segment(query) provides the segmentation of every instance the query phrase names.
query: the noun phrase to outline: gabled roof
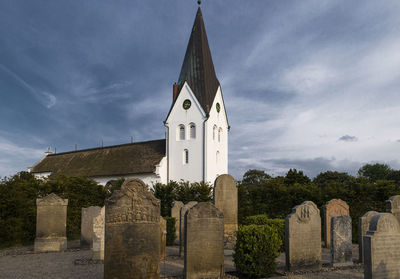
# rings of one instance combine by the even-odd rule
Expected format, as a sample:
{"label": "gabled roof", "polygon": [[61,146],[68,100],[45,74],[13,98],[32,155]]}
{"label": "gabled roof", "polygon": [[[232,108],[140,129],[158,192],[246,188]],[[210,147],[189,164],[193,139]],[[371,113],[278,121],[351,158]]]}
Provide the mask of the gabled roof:
{"label": "gabled roof", "polygon": [[30,170],[33,173],[52,172],[52,176],[60,174],[75,176],[91,177],[146,173],[153,173],[163,157],[165,156],[166,143],[165,139],[142,142],[82,150],[55,154],[51,154],[45,157]]}
{"label": "gabled roof", "polygon": [[179,92],[180,92],[186,80],[202,107],[204,111],[208,114],[214,101],[217,90],[220,84],[216,76],[205,28],[201,10],[199,6],[196,16],[189,41],[178,82]]}

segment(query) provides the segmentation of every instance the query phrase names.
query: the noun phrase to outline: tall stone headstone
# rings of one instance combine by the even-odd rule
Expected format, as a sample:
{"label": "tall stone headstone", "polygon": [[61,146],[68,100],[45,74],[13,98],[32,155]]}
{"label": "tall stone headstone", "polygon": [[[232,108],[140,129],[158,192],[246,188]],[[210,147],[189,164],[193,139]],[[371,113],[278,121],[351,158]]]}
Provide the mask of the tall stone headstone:
{"label": "tall stone headstone", "polygon": [[372,217],[380,213],[376,212],[377,211],[368,211],[368,212],[363,215],[363,216],[359,218],[359,229],[358,233],[359,253],[359,262],[363,263],[364,261],[363,257],[364,253],[363,242],[363,238],[366,234],[369,229],[370,224]]}
{"label": "tall stone headstone", "polygon": [[43,198],[38,198],[36,201],[37,208],[36,229],[36,235],[34,247],[35,252],[56,251],[62,251],[67,248],[66,227],[66,223],[68,199],[63,199],[53,193]]}
{"label": "tall stone headstone", "polygon": [[161,239],[160,254],[160,258],[163,259],[166,257],[166,243],[167,229],[167,225],[166,220],[162,217],[160,217],[160,235]]}
{"label": "tall stone headstone", "polygon": [[189,209],[185,215],[185,243],[184,266],[184,275],[186,279],[215,278],[224,278],[224,247],[223,243],[224,233],[224,217],[222,212],[211,203],[202,202]]}
{"label": "tall stone headstone", "polygon": [[145,184],[140,179],[128,179],[123,184],[120,190],[115,191],[110,198],[105,201],[105,234],[104,279],[127,278],[160,278],[160,201],[150,192]]}
{"label": "tall stone headstone", "polygon": [[321,223],[320,212],[317,206],[311,201],[306,201],[292,209],[292,213],[287,216],[285,220],[285,234],[286,266],[289,271],[296,270],[319,269],[321,266]]}
{"label": "tall stone headstone", "polygon": [[176,238],[175,243],[178,244],[179,244],[180,222],[180,209],[184,206],[183,202],[179,201],[175,201],[171,210],[171,217],[175,218]]}
{"label": "tall stone headstone", "polygon": [[340,199],[333,199],[331,200],[325,204],[324,209],[324,231],[325,243],[325,247],[329,248],[331,242],[330,237],[331,229],[330,231],[331,225],[331,221],[332,217],[337,216],[348,216],[350,215],[349,211],[349,207],[347,203],[344,201]]}
{"label": "tall stone headstone", "polygon": [[93,219],[100,214],[101,208],[102,207],[96,206],[91,206],[87,208],[82,208],[81,215],[81,235],[80,244],[81,248],[92,248],[93,246],[92,238],[93,236]]}
{"label": "tall stone headstone", "polygon": [[400,224],[400,195],[396,195],[391,197],[386,202],[386,212],[393,214],[397,219],[399,222]]}
{"label": "tall stone headstone", "polygon": [[190,202],[189,202],[181,208],[180,213],[180,234],[179,232],[180,238],[179,236],[180,242],[180,250],[179,250],[181,258],[184,254],[184,224],[185,220],[184,218],[185,214],[187,211],[188,210],[197,204],[199,203],[196,201],[192,201]]}
{"label": "tall stone headstone", "polygon": [[352,221],[350,216],[345,216],[336,216],[332,217],[331,222],[331,263],[333,267],[342,266],[349,266],[353,264],[352,257]]}
{"label": "tall stone headstone", "polygon": [[363,240],[364,242],[364,279],[396,279],[400,278],[400,225],[395,216],[389,213],[381,213],[372,217],[369,229]]}
{"label": "tall stone headstone", "polygon": [[235,245],[236,241],[236,237],[235,233],[238,228],[238,193],[237,189],[236,182],[232,176],[228,174],[224,174],[217,177],[214,184],[214,203],[217,208],[223,212],[224,216],[224,242],[225,248],[229,249],[233,249]]}
{"label": "tall stone headstone", "polygon": [[104,245],[105,223],[105,209],[104,205],[101,209],[99,214],[93,220],[93,229],[92,238],[93,242],[92,253],[92,258],[96,260],[104,260]]}

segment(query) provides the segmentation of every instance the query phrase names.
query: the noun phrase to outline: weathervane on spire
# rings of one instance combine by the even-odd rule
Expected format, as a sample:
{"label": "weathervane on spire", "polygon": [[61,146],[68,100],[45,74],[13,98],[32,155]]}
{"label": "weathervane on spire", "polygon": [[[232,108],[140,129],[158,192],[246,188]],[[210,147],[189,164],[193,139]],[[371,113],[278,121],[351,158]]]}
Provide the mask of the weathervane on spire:
{"label": "weathervane on spire", "polygon": [[200,7],[201,4],[201,0],[198,0],[197,2]]}

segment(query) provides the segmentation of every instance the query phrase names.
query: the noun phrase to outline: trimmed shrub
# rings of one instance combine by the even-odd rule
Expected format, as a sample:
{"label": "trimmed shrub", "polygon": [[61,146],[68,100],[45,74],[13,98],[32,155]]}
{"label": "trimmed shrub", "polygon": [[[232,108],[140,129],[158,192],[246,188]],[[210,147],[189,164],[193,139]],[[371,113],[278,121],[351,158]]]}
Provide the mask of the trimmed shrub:
{"label": "trimmed shrub", "polygon": [[259,215],[249,216],[244,219],[244,225],[266,225],[277,229],[279,237],[282,243],[280,250],[282,253],[285,249],[285,220],[283,219],[271,219],[265,214],[261,214]]}
{"label": "trimmed shrub", "polygon": [[233,259],[236,267],[237,272],[246,276],[253,278],[267,277],[273,274],[277,266],[276,260],[280,253],[279,250],[282,245],[282,241],[279,237],[278,230],[274,227],[266,225],[249,225],[245,226],[240,226],[237,232],[237,240],[233,255]]}
{"label": "trimmed shrub", "polygon": [[174,243],[176,238],[176,229],[175,225],[176,223],[176,219],[173,217],[165,217],[165,218],[167,222],[167,239],[166,237],[167,246],[171,246],[175,244]]}

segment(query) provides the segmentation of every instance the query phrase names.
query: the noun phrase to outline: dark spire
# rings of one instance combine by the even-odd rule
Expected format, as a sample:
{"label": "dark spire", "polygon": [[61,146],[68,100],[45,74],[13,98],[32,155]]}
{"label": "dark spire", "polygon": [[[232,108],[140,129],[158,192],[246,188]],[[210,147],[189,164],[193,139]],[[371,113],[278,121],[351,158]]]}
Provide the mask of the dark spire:
{"label": "dark spire", "polygon": [[189,41],[186,52],[178,82],[180,92],[185,81],[186,81],[207,114],[208,114],[213,102],[218,88],[220,84],[216,76],[211,54],[206,33],[201,10],[199,6],[196,16]]}

